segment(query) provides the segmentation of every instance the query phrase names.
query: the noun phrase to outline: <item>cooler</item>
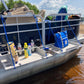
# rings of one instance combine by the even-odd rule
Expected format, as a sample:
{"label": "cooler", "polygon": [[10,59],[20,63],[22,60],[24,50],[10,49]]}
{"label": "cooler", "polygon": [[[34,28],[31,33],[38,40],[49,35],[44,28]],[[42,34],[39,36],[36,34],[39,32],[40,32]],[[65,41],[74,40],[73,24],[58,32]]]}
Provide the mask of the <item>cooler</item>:
{"label": "cooler", "polygon": [[64,47],[68,46],[68,42],[67,31],[63,31],[63,32],[56,33],[55,36],[55,46],[60,48],[64,48]]}

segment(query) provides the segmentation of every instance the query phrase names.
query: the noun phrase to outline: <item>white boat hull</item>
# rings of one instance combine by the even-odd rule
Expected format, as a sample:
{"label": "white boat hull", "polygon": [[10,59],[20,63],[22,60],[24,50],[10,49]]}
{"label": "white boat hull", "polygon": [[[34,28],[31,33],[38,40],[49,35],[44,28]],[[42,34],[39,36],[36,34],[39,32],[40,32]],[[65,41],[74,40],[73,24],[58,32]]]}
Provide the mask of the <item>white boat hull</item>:
{"label": "white boat hull", "polygon": [[35,62],[30,63],[16,68],[17,69],[13,69],[5,71],[1,71],[0,74],[0,84],[3,84],[11,82],[24,78],[35,74],[43,71],[49,69],[60,65],[66,62],[77,54],[81,48],[80,47],[75,49],[74,49],[65,53],[61,53],[61,54],[50,57],[47,59],[42,59]]}

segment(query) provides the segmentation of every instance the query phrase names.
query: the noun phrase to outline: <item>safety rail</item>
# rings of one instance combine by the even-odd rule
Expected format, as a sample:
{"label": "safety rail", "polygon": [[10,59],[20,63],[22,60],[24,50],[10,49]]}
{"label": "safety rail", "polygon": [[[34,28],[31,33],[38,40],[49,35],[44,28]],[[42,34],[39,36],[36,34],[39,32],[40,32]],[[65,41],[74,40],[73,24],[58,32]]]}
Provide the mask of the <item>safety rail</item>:
{"label": "safety rail", "polygon": [[[18,20],[17,18],[20,17],[33,17],[33,15],[29,15],[27,14],[25,15],[15,15],[7,16],[9,15],[5,16],[4,15],[1,17],[5,18],[9,18],[14,17],[16,18],[16,21],[17,23],[10,24],[6,24],[6,26],[10,26],[21,25],[34,24],[36,24],[36,22],[26,23],[22,22],[24,23],[18,23]],[[45,20],[47,16],[43,19],[42,16],[38,15],[36,15],[36,17],[40,17],[42,21],[43,22],[39,22],[38,24],[42,24],[42,28],[40,29],[39,30],[43,32],[42,33],[42,37],[44,45],[45,43],[45,30],[48,30],[50,28],[48,27],[45,28],[45,24],[48,22],[45,22]],[[7,34],[12,34],[19,33],[28,32],[35,31],[39,31],[37,30],[39,29],[33,29],[29,30],[19,30],[11,32],[7,32]],[[53,23],[60,22],[63,23],[62,22],[71,21],[79,21],[82,19],[72,19],[74,20],[70,19],[72,20],[68,19],[70,20],[64,20],[54,21],[50,21],[50,23]],[[60,15],[61,16],[67,15],[69,16],[72,15],[79,15],[80,18],[81,16],[81,14],[51,14],[56,16]],[[61,25],[62,26],[52,27],[51,26],[52,29],[65,27],[69,27],[69,25],[68,26],[68,24],[63,26],[61,23]],[[74,27],[72,26],[76,26],[80,25],[80,22],[79,24],[76,24],[70,25],[70,26]],[[0,37],[2,35],[5,35],[5,33],[0,33]],[[0,28],[1,27],[4,25],[0,24]],[[49,15],[48,14],[48,16],[49,16]],[[3,51],[3,53],[4,53],[4,52]]]}
{"label": "safety rail", "polygon": [[[14,34],[19,32],[19,33],[23,32],[21,33],[25,32],[38,31],[38,29],[31,29],[33,30],[24,30],[20,31],[22,30],[13,32],[7,32],[7,34]],[[52,27],[52,29],[59,28],[61,27],[62,26],[59,26],[57,27]],[[81,24],[75,24],[73,25],[69,25],[72,26],[77,26]],[[5,33],[1,33],[0,35],[5,35]],[[68,27],[68,25],[64,26],[63,25],[62,27]],[[47,28],[45,30],[49,29],[49,27],[45,27]],[[39,29],[39,30],[43,30],[41,29]]]}
{"label": "safety rail", "polygon": [[[73,21],[78,21],[79,20],[80,21],[82,19],[76,19],[72,20],[64,20],[54,21],[50,21],[51,23],[56,22],[60,22]],[[34,22],[29,23],[31,22],[27,23],[18,23],[18,25],[22,25],[33,24],[37,24]],[[15,23],[11,24],[6,24],[6,26],[15,26],[17,24]],[[4,25],[0,24],[0,28],[1,27]],[[41,23],[43,22],[38,22]],[[47,23],[46,21],[45,23]]]}

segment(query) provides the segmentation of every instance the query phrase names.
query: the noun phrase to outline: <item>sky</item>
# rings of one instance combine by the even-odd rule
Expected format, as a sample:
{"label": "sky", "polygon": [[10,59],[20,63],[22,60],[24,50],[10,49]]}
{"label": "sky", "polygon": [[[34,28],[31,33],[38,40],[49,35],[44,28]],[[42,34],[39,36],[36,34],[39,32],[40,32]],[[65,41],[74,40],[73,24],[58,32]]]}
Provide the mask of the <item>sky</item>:
{"label": "sky", "polygon": [[66,5],[68,9],[68,13],[75,13],[76,14],[81,13],[82,16],[84,16],[84,0],[24,0],[29,2],[33,4],[35,4],[41,11],[41,9],[45,9],[46,10],[46,14],[54,13],[58,13],[58,12],[60,8],[61,7],[65,5]]}

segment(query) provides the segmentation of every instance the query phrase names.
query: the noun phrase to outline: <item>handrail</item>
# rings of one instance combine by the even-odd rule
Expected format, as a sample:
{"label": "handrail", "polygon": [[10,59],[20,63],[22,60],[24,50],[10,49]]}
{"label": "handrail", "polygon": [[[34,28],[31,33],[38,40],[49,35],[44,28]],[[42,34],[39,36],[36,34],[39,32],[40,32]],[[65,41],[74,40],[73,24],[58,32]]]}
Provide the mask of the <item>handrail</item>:
{"label": "handrail", "polygon": [[45,16],[44,20],[45,20],[47,16],[56,16],[61,15],[59,16],[68,15],[77,15],[81,16],[80,12],[79,14],[67,13],[61,13],[59,14],[49,14],[46,16]]}
{"label": "handrail", "polygon": [[[11,32],[7,32],[7,34],[13,34],[26,32],[37,31],[39,31],[37,29],[34,29],[30,30],[22,30]],[[52,27],[52,29],[60,28],[61,26],[57,26],[58,27]],[[70,25],[73,26],[77,26],[81,24],[73,24],[75,25]],[[69,25],[64,25],[66,26],[62,26],[63,27],[69,27]],[[0,35],[5,35],[5,33],[0,33]],[[49,29],[49,27],[46,27],[45,30]],[[39,29],[39,30],[43,30],[41,29],[43,28]]]}
{"label": "handrail", "polygon": [[76,14],[70,13],[61,13],[57,14],[56,13],[52,14],[48,14],[47,16],[58,15],[82,15],[80,13],[78,14],[74,13]]}
{"label": "handrail", "polygon": [[[33,29],[31,30],[22,30],[11,32],[7,32],[7,34],[12,34],[19,33],[28,32],[35,31],[39,31],[37,29]],[[61,26],[56,26],[58,27],[52,27],[52,29],[60,28]],[[81,24],[73,24],[75,25],[70,25],[73,26],[77,26]],[[5,35],[5,33],[1,33],[0,35]],[[66,26],[62,26],[63,27],[68,27],[68,25],[64,25]],[[50,28],[48,27],[46,28],[44,29],[46,30]],[[41,30],[43,29],[38,29]]]}
{"label": "handrail", "polygon": [[[45,30],[49,29],[49,27],[46,27],[45,29],[45,23],[48,23],[46,22],[45,22],[43,18],[41,17],[43,16],[37,15],[34,16],[39,17],[42,19],[42,22],[38,22],[38,24],[42,23],[42,28],[38,30],[42,31],[43,44],[44,43],[45,45]],[[25,32],[38,31],[37,29],[30,29],[28,30],[22,30],[10,32],[7,32],[7,34],[12,34]],[[13,17],[19,18],[17,17],[33,17],[33,15],[25,14],[27,15],[14,15],[10,16],[6,15],[5,17],[3,14],[4,19],[6,17],[10,18]],[[68,20],[64,20],[54,21],[50,21],[51,23],[56,22],[60,22],[73,21],[80,21],[82,19],[72,19],[74,20],[70,19]],[[62,25],[60,26],[52,27],[52,29],[64,27],[69,27],[69,25],[65,25],[64,26]],[[32,23],[18,23],[18,24],[19,25],[23,25],[26,24],[24,25],[29,24],[35,24],[35,22],[30,22]],[[52,14],[55,15],[75,15],[73,14]],[[9,24],[5,25],[8,26],[17,25],[17,22],[16,24]],[[80,24],[72,24],[74,25],[70,25],[71,26],[76,26]],[[0,33],[0,35],[5,35],[5,33]],[[0,24],[0,28],[2,25],[3,24]],[[77,15],[78,15],[78,14],[74,14]],[[79,14],[79,15],[80,15],[81,14]]]}
{"label": "handrail", "polygon": [[[35,29],[29,30],[22,30],[11,32],[7,32],[7,34],[13,34],[18,33],[29,32],[34,31],[38,31],[36,28]],[[57,26],[58,27],[52,27],[52,29],[60,28],[61,26]],[[77,26],[81,24],[73,24],[75,25],[70,25],[73,26]],[[62,26],[63,27],[69,27],[69,25],[64,25],[66,26]],[[5,35],[5,33],[0,33],[0,35]],[[45,30],[49,29],[49,27],[46,27]],[[41,29],[43,28],[39,29],[39,30],[43,30]]]}
{"label": "handrail", "polygon": [[[67,20],[63,20],[55,21],[50,21],[51,23],[56,22],[60,22],[73,21],[78,21],[79,20],[80,21],[82,19],[76,19],[70,20],[71,19]],[[29,23],[31,22],[27,23],[18,23],[18,26],[19,25],[23,25],[30,24],[37,24],[34,22]],[[17,23],[12,23],[14,24],[6,24],[6,26],[8,26],[17,25]],[[0,24],[0,27],[4,25]],[[39,24],[43,22],[39,22],[38,24]],[[47,23],[46,21],[45,23]]]}
{"label": "handrail", "polygon": [[[51,23],[56,22],[60,22],[73,21],[78,21],[79,20],[80,21],[82,19],[76,19],[72,20],[64,20],[54,21],[50,21]],[[19,25],[23,25],[30,24],[35,24],[35,22],[30,22],[32,23],[28,22],[30,23],[18,23],[18,26]],[[14,24],[6,24],[6,26],[8,26],[17,25],[17,23],[12,23]],[[0,24],[0,27],[4,25]],[[39,22],[38,24],[39,24],[43,22]],[[46,21],[45,23],[47,23]]]}
{"label": "handrail", "polygon": [[[3,18],[9,17],[7,18],[16,17],[33,17],[33,14],[26,14],[24,15],[2,15]],[[42,16],[37,14],[36,17],[41,17],[39,18],[43,19]]]}

